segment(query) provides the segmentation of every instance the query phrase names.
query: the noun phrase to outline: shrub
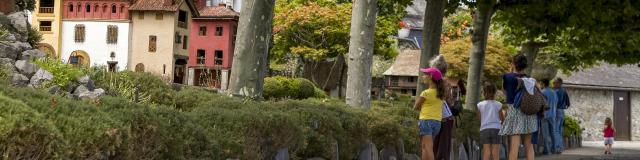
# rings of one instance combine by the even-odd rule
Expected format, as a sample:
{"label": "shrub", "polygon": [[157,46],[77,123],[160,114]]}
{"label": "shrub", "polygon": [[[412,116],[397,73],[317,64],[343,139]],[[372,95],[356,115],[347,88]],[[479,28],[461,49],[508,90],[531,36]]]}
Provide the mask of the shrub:
{"label": "shrub", "polygon": [[474,110],[464,109],[461,115],[460,119],[457,120],[459,125],[456,129],[455,133],[455,137],[461,140],[465,140],[467,138],[469,138],[473,140],[478,141],[479,137],[479,133],[480,121],[477,116]]}
{"label": "shrub", "polygon": [[59,60],[47,58],[43,59],[37,60],[34,63],[38,65],[41,68],[52,73],[54,77],[51,84],[45,84],[44,87],[49,87],[52,85],[58,85],[62,87],[66,86],[72,82],[78,77],[85,75],[88,71],[88,69],[75,67],[69,64],[66,64]]}
{"label": "shrub", "polygon": [[314,83],[306,79],[302,78],[291,78],[279,76],[274,77],[269,77],[265,78],[264,83],[264,88],[263,95],[265,99],[281,99],[286,98],[301,99],[312,98],[310,97],[321,98],[326,97],[326,94],[320,89],[316,87]]}
{"label": "shrub", "polygon": [[42,33],[41,33],[36,29],[32,27],[28,27],[28,33],[27,31],[28,36],[27,37],[27,41],[31,46],[35,46],[40,43],[43,39],[42,37]]}
{"label": "shrub", "polygon": [[582,132],[582,128],[580,126],[579,122],[572,117],[568,116],[565,115],[565,121],[563,124],[563,133],[562,133],[564,137],[569,137],[572,135],[574,135],[581,136]]}
{"label": "shrub", "polygon": [[118,72],[108,72],[104,69],[100,69],[91,75],[91,76],[97,86],[105,89],[108,95],[122,97],[133,101],[136,96],[136,89],[138,92],[138,102],[145,104],[151,104],[174,105],[174,97],[175,91],[170,87],[160,78],[150,73],[126,71]]}

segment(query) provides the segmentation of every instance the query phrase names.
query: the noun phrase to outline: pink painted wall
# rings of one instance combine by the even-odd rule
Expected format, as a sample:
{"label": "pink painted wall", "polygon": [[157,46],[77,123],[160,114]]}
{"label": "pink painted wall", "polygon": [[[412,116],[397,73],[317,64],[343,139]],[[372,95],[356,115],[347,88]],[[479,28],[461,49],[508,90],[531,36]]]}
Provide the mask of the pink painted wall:
{"label": "pink painted wall", "polygon": [[[234,49],[233,36],[234,30],[233,32],[234,26],[237,26],[237,21],[233,20],[225,20],[203,19],[194,19],[192,22],[190,34],[189,39],[189,57],[188,66],[191,67],[201,66],[210,67],[221,67],[224,69],[230,69],[232,64],[233,55]],[[215,65],[214,61],[215,51],[219,50],[223,51],[223,61],[222,65]],[[201,65],[197,64],[197,50],[205,50],[205,64]],[[207,31],[206,36],[199,36],[199,27],[203,25],[207,27]],[[223,31],[222,36],[215,36],[216,26],[223,26]]]}
{"label": "pink painted wall", "polygon": [[[104,19],[121,20],[125,20],[129,19],[129,11],[128,9],[130,5],[128,2],[120,0],[104,1],[97,1],[75,0],[63,0],[63,19]],[[114,5],[117,11],[114,14],[111,10]],[[86,12],[86,7],[88,4],[90,7],[90,12]],[[71,6],[73,6],[73,11],[71,11]]]}

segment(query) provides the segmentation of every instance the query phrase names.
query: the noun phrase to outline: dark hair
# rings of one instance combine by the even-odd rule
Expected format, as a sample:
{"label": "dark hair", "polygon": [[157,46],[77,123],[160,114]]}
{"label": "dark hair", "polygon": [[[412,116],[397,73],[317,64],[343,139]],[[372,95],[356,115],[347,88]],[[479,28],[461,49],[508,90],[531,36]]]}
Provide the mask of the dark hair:
{"label": "dark hair", "polygon": [[556,81],[560,83],[563,83],[563,79],[561,78],[556,78]]}
{"label": "dark hair", "polygon": [[432,78],[432,80],[436,86],[437,96],[440,100],[444,100],[445,88],[444,82],[441,78],[441,80],[433,80]]}
{"label": "dark hair", "polygon": [[607,117],[605,120],[605,126],[606,124],[608,128],[609,127],[612,125],[612,121],[611,118]]}
{"label": "dark hair", "polygon": [[527,57],[525,55],[521,54],[517,54],[512,58],[512,62],[510,63],[514,64],[516,71],[522,71],[527,68]]}
{"label": "dark hair", "polygon": [[493,83],[489,82],[485,82],[483,86],[483,94],[486,100],[487,99],[494,99],[495,97],[496,91],[497,91],[496,87]]}
{"label": "dark hair", "polygon": [[546,79],[543,79],[540,81],[543,86],[545,87],[549,87],[550,85],[550,80],[545,78]]}
{"label": "dark hair", "polygon": [[459,89],[459,93],[462,95],[466,95],[466,89],[465,82],[462,80],[458,80],[458,83],[457,84]]}

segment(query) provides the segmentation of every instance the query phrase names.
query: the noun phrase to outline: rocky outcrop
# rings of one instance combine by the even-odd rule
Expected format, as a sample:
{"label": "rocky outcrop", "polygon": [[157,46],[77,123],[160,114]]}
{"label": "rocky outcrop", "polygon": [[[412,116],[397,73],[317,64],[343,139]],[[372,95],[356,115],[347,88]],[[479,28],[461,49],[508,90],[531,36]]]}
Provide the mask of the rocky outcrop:
{"label": "rocky outcrop", "polygon": [[45,82],[52,81],[54,77],[53,74],[43,69],[39,69],[30,79],[30,82],[28,86],[31,87],[37,88],[42,87],[42,86]]}
{"label": "rocky outcrop", "polygon": [[[29,25],[28,20],[28,16],[26,12],[15,12],[13,13],[8,15],[7,17],[10,21],[11,24],[13,28],[15,28],[18,33],[23,35],[27,35],[28,33]],[[25,40],[27,39],[23,40],[21,41],[27,41]]]}

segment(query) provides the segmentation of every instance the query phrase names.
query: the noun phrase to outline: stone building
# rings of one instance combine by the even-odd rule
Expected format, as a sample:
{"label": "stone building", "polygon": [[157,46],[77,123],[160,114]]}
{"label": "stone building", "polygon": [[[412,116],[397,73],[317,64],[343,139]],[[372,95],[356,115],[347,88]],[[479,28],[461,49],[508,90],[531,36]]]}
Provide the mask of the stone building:
{"label": "stone building", "polygon": [[584,129],[583,139],[588,141],[593,140],[601,141],[603,136],[602,129],[606,117],[611,117],[614,122],[617,131],[615,139],[618,141],[640,140],[640,67],[636,65],[619,66],[607,64],[602,65],[567,75],[558,75],[564,79],[565,87],[570,97],[571,105],[565,114],[574,118],[579,121]]}

